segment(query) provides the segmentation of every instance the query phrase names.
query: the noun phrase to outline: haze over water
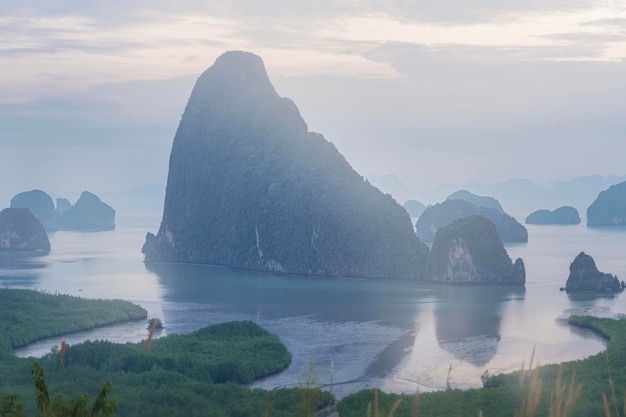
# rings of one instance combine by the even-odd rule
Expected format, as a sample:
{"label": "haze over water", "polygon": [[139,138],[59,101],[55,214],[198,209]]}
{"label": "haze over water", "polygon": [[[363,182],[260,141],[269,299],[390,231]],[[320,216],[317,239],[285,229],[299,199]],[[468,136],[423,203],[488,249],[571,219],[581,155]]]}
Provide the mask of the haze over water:
{"label": "haze over water", "polygon": [[[602,351],[605,343],[595,334],[568,326],[563,319],[574,310],[609,316],[626,312],[625,296],[571,296],[559,291],[567,279],[569,264],[581,250],[593,256],[600,271],[616,274],[621,281],[626,275],[626,262],[621,252],[626,245],[626,228],[589,228],[585,226],[529,226],[529,244],[507,245],[510,258],[524,258],[527,275],[526,288],[494,287],[440,286],[400,281],[323,278],[277,275],[198,265],[144,264],[140,251],[146,232],[157,230],[159,219],[157,215],[142,218],[120,219],[116,231],[93,233],[58,232],[49,234],[53,250],[46,256],[12,253],[0,256],[0,285],[12,288],[29,288],[93,298],[123,298],[142,305],[151,317],[161,317],[167,327],[161,334],[189,332],[213,323],[231,320],[253,320],[280,336],[293,355],[293,362],[287,370],[253,384],[265,388],[295,384],[303,378],[302,373],[310,359],[314,362],[319,383],[329,383],[333,367],[334,392],[339,396],[367,387],[379,387],[386,391],[411,392],[446,388],[446,383],[463,388],[480,386],[480,377],[485,370],[492,374],[520,369],[523,359],[527,362],[534,346],[541,364],[582,358]],[[108,339],[116,342],[141,341],[147,337],[146,323],[141,321],[107,327],[45,340],[16,351],[19,356],[41,356],[64,340],[72,345],[86,339]]]}

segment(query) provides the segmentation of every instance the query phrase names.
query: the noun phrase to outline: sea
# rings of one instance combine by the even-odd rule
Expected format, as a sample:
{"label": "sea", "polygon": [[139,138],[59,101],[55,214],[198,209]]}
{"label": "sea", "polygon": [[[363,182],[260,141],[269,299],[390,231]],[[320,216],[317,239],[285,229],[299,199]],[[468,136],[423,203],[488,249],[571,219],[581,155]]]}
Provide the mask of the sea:
{"label": "sea", "polygon": [[[530,240],[525,244],[510,244],[505,246],[511,259],[523,258],[526,268],[526,287],[486,286],[446,286],[404,281],[345,278],[329,278],[263,273],[204,265],[172,264],[144,264],[141,249],[147,232],[156,232],[160,221],[159,214],[145,213],[118,219],[116,230],[103,232],[54,232],[49,235],[52,248],[50,253],[10,252],[0,253],[0,286],[68,294],[88,298],[114,298],[127,300],[143,306],[151,317],[160,317],[165,327],[157,336],[190,332],[211,324],[234,320],[252,320],[280,337],[294,357],[288,369],[250,385],[267,389],[292,386],[313,381],[332,391],[339,398],[364,388],[379,388],[386,392],[409,393],[439,390],[449,387],[470,388],[481,386],[481,376],[514,371],[528,363],[534,351],[534,361],[545,364],[581,359],[604,351],[607,342],[593,332],[568,325],[567,318],[572,314],[589,314],[601,317],[619,317],[626,312],[626,294],[568,294],[559,290],[566,283],[570,264],[580,251],[592,256],[600,270],[626,279],[626,227],[551,226],[527,225]],[[14,351],[19,357],[41,357],[63,341],[71,345],[87,340],[108,340],[121,343],[144,341],[148,335],[147,322],[140,320],[42,340]]]}

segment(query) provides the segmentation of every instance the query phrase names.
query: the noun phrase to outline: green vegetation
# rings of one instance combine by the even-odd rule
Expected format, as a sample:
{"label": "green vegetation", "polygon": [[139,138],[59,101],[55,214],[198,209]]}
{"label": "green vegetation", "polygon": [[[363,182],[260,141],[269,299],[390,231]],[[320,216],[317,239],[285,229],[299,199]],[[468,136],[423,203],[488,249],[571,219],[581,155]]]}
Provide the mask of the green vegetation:
{"label": "green vegetation", "polygon": [[[104,381],[110,381],[113,388],[110,395],[117,400],[119,414],[125,416],[205,416],[209,411],[211,416],[258,416],[270,405],[272,417],[293,416],[303,407],[313,410],[332,401],[330,396],[311,386],[306,386],[295,389],[282,389],[271,392],[259,389],[252,389],[239,385],[284,369],[290,362],[291,356],[279,339],[252,322],[232,322],[210,326],[185,335],[171,335],[142,343],[115,344],[103,341],[87,342],[54,350],[39,361],[46,370],[46,381],[49,387],[69,397],[80,397],[85,392],[99,392]],[[28,369],[33,360],[20,358],[5,353],[0,355],[0,395],[4,394],[3,401],[8,401],[18,395],[28,414],[34,414],[35,397],[32,391],[32,383],[28,378]]]}
{"label": "green vegetation", "polygon": [[[39,417],[107,417],[113,415],[118,407],[115,400],[107,398],[112,388],[111,382],[107,382],[100,391],[93,403],[89,405],[90,399],[86,394],[71,399],[67,402],[62,394],[59,394],[51,401],[43,369],[39,362],[35,362],[31,369],[31,376],[34,382],[35,388],[35,395]],[[25,408],[23,403],[18,403],[20,397],[16,395],[6,395],[0,399],[0,417],[26,417]]]}
{"label": "green vegetation", "polygon": [[8,351],[45,338],[119,322],[144,319],[147,317],[147,311],[141,307],[127,301],[119,300],[86,299],[68,295],[54,294],[18,289],[0,289],[0,350]]}
{"label": "green vegetation", "polygon": [[[420,415],[420,417],[443,416],[475,417],[481,415],[488,417],[537,416],[624,416],[624,394],[626,387],[626,320],[603,319],[586,316],[572,316],[569,323],[595,330],[609,339],[606,351],[582,360],[567,362],[560,365],[549,365],[533,368],[532,361],[528,369],[508,374],[483,377],[484,388],[467,390],[450,389],[445,391],[426,393],[416,396],[379,393],[373,390],[360,391],[339,401],[337,407],[341,417],[362,416],[367,414],[368,406],[376,408],[381,415],[387,415],[396,405],[395,416],[399,417]],[[417,401],[418,409],[414,409]]]}
{"label": "green vegetation", "polygon": [[164,327],[162,322],[161,319],[154,317],[149,319],[148,318],[147,327],[149,329],[163,329]]}

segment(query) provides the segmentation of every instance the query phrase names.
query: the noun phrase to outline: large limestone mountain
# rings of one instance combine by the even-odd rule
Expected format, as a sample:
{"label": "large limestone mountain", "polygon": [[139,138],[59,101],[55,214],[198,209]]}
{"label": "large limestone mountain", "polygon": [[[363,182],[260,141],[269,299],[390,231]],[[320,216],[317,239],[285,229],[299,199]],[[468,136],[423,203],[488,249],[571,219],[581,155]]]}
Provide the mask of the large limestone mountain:
{"label": "large limestone mountain", "polygon": [[309,131],[292,100],[278,96],[268,78],[262,60],[253,54],[242,52],[226,52],[198,78],[173,141],[162,223],[157,235],[148,234],[143,250],[147,262],[158,261],[212,264],[266,271],[333,276],[420,278],[429,249],[415,236],[408,213],[389,196],[381,192],[356,173],[336,148],[321,135]]}

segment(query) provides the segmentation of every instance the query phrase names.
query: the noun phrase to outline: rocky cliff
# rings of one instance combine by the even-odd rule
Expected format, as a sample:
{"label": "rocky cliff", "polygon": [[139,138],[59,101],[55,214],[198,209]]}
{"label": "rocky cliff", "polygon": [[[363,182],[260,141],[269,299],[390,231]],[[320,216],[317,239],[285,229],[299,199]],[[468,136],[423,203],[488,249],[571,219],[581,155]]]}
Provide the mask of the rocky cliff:
{"label": "rocky cliff", "polygon": [[527,224],[564,224],[562,225],[571,224],[579,224],[581,221],[578,211],[574,207],[568,206],[562,206],[552,211],[543,209],[532,212],[526,217],[525,222]]}
{"label": "rocky cliff", "polygon": [[253,54],[242,52],[228,52],[219,57],[197,80],[177,130],[171,152],[163,218],[157,235],[148,234],[143,250],[146,260],[213,264],[264,271],[318,275],[409,278],[420,278],[429,249],[415,235],[408,213],[389,196],[382,193],[354,171],[337,149],[321,135],[310,132],[293,102],[278,95],[269,81],[262,60]]}
{"label": "rocky cliff", "polygon": [[111,230],[115,229],[115,210],[104,202],[94,194],[87,191],[84,191],[76,203],[63,211],[56,217],[55,222],[56,226],[60,230],[100,231]]}
{"label": "rocky cliff", "polygon": [[528,242],[528,233],[525,227],[519,223],[511,216],[501,213],[495,209],[481,206],[479,207],[467,201],[459,199],[450,199],[426,208],[416,223],[416,232],[419,239],[425,242],[432,242],[438,229],[449,224],[455,220],[472,215],[478,214],[487,218],[494,223],[499,236],[502,242]]}
{"label": "rocky cliff", "polygon": [[594,259],[581,251],[570,265],[570,271],[565,288],[566,292],[588,291],[611,292],[619,292],[623,290],[623,287],[616,276],[606,273],[602,273],[597,268]]}
{"label": "rocky cliff", "polygon": [[593,203],[587,208],[587,225],[593,226],[610,225],[626,225],[626,182],[622,182],[611,186],[606,190],[601,192]]}
{"label": "rocky cliff", "polygon": [[41,222],[45,229],[50,230],[54,229],[53,223],[55,211],[53,200],[47,193],[41,190],[33,190],[31,191],[23,192],[16,195],[11,199],[10,206],[12,208],[26,208]]}
{"label": "rocky cliff", "polygon": [[438,282],[460,284],[502,284],[525,285],[525,268],[522,260],[518,258],[513,264],[499,238],[494,224],[485,217],[478,215],[472,215],[454,221],[450,224],[439,229],[432,245],[427,272],[427,279]]}
{"label": "rocky cliff", "polygon": [[48,237],[44,228],[40,221],[26,208],[6,208],[0,212],[0,250],[37,250],[50,251],[50,243]]}

